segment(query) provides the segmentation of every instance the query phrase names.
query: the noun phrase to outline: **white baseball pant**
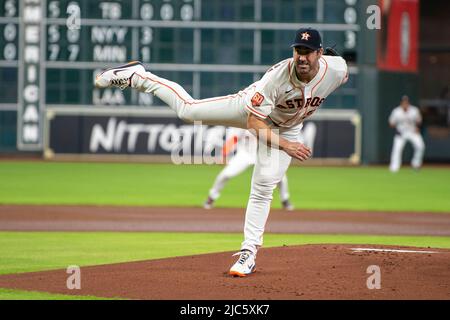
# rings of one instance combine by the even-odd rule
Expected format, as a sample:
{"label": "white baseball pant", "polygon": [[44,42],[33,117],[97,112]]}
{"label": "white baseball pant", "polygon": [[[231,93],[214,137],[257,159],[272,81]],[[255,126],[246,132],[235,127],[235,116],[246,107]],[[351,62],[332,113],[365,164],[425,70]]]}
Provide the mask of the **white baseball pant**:
{"label": "white baseball pant", "polygon": [[[251,190],[246,212],[244,231],[245,238],[242,244],[241,249],[249,250],[256,254],[257,250],[263,243],[263,233],[270,209],[270,205],[273,197],[273,190],[285,174],[291,162],[291,157],[286,153],[280,150],[273,149],[260,142],[256,162],[254,167],[251,185]],[[286,131],[281,131],[280,135],[284,138],[291,141],[299,141],[299,136],[301,124]]]}
{"label": "white baseball pant", "polygon": [[425,147],[424,142],[422,137],[419,133],[413,132],[408,133],[400,134],[395,135],[392,149],[391,154],[390,167],[390,171],[396,172],[400,169],[402,160],[402,155],[403,149],[407,141],[411,142],[414,149],[414,152],[411,164],[413,168],[419,168],[422,164]]}
{"label": "white baseball pant", "polygon": [[[254,165],[256,161],[256,154],[254,155],[250,154],[246,151],[238,149],[236,153],[229,161],[223,170],[219,173],[214,182],[214,183],[209,192],[209,197],[214,200],[218,199],[222,190],[225,186],[228,180],[240,174],[246,170],[250,166]],[[289,200],[288,181],[287,177],[285,174],[277,185],[279,189],[281,201]]]}
{"label": "white baseball pant", "polygon": [[[151,93],[159,98],[175,111],[179,118],[188,122],[201,121],[207,125],[220,125],[247,129],[247,113],[244,108],[245,104],[244,98],[246,93],[242,90],[236,94],[220,97],[198,100],[193,99],[179,84],[157,76],[148,71],[143,74],[136,74],[132,78],[131,86],[142,92]],[[259,143],[257,157],[253,172],[250,195],[245,215],[244,238],[241,248],[249,250],[256,254],[257,250],[263,243],[263,233],[270,209],[273,191],[284,175],[290,164],[291,158],[288,154],[280,150],[273,149],[262,143]],[[291,128],[280,128],[279,135],[290,141],[299,141],[299,133],[302,126],[301,124]]]}
{"label": "white baseball pant", "polygon": [[165,102],[168,106],[174,110],[179,118],[187,122],[201,121],[207,125],[221,125],[242,128],[246,129],[247,113],[243,106],[245,105],[244,98],[245,92],[241,91],[237,94],[207,99],[197,100],[193,99],[179,84],[157,76],[147,71],[144,75],[136,73],[132,78],[132,87],[144,92],[153,94]]}
{"label": "white baseball pant", "polygon": [[314,145],[317,129],[317,125],[313,122],[309,122],[304,125],[303,129],[300,134],[300,141],[308,147],[310,148],[312,153],[313,153]]}

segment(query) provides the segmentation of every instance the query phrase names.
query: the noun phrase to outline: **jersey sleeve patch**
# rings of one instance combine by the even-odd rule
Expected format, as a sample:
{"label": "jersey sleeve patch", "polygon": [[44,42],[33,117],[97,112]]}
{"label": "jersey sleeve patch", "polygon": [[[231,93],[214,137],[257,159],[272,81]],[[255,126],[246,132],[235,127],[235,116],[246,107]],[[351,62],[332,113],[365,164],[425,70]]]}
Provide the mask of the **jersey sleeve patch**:
{"label": "jersey sleeve patch", "polygon": [[262,103],[264,100],[264,96],[258,92],[256,92],[253,96],[251,100],[251,103],[253,107],[259,107]]}

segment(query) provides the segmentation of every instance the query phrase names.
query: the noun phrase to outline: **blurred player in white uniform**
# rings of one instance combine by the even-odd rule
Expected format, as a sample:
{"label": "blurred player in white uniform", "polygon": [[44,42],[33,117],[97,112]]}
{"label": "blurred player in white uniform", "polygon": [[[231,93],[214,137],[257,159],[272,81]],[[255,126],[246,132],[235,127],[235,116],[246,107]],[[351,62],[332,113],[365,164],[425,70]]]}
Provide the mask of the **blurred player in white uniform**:
{"label": "blurred player in white uniform", "polygon": [[414,149],[414,153],[411,164],[414,169],[419,169],[422,164],[425,147],[424,141],[420,133],[419,127],[423,121],[419,110],[417,107],[410,105],[408,96],[403,96],[400,105],[393,109],[389,118],[389,125],[397,131],[394,137],[390,163],[390,172],[398,172],[401,166],[403,149],[407,141],[411,142]]}
{"label": "blurred player in white uniform", "polygon": [[253,172],[250,194],[245,216],[244,237],[238,259],[229,270],[230,275],[243,277],[255,271],[257,250],[262,246],[264,230],[269,213],[274,189],[286,172],[293,157],[301,161],[307,160],[311,155],[311,150],[299,141],[299,134],[304,120],[315,112],[323,102],[327,96],[348,80],[348,69],[345,60],[329,48],[323,51],[321,36],[316,29],[304,28],[297,31],[292,46],[292,57],[284,60],[271,67],[260,80],[235,94],[199,100],[192,98],[179,84],[160,77],[146,70],[141,63],[136,62],[106,70],[98,75],[95,80],[96,86],[100,88],[115,86],[124,89],[128,87],[157,96],[176,112],[177,116],[187,122],[202,121],[204,125],[218,125],[236,127],[250,130],[258,139],[257,159]]}
{"label": "blurred player in white uniform", "polygon": [[[248,167],[256,164],[257,150],[257,141],[256,137],[246,130],[237,128],[228,129],[227,139],[222,152],[225,159],[227,155],[236,150],[236,152],[226,164],[225,168],[218,174],[212,187],[209,191],[208,197],[203,206],[206,209],[211,209],[216,201],[220,196],[221,191],[229,180],[245,171]],[[278,184],[281,202],[283,209],[290,211],[294,210],[294,207],[289,199],[288,181],[286,173]],[[313,122],[309,122],[301,132],[300,136],[300,140],[312,150],[316,132],[316,126]]]}

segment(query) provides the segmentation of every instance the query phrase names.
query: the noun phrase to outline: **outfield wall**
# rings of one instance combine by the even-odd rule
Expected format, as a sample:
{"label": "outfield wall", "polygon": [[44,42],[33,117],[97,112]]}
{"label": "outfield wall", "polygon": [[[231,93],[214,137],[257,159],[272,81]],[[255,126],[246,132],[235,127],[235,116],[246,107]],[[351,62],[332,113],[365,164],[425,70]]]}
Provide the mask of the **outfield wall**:
{"label": "outfield wall", "polygon": [[[82,160],[86,159],[111,160],[173,162],[175,157],[181,156],[186,159],[190,158],[193,163],[211,162],[210,158],[220,159],[222,147],[227,137],[227,128],[222,126],[204,126],[200,124],[184,124],[169,108],[154,108],[150,110],[137,109],[129,110],[108,108],[102,109],[70,108],[48,108],[46,112],[44,139],[44,158],[49,159],[65,159]],[[314,115],[310,121],[305,122],[305,128],[309,127],[308,133],[304,132],[300,139],[308,139],[313,149],[313,160],[324,162],[340,164],[359,164],[361,157],[361,119],[359,113],[354,110],[321,110]]]}

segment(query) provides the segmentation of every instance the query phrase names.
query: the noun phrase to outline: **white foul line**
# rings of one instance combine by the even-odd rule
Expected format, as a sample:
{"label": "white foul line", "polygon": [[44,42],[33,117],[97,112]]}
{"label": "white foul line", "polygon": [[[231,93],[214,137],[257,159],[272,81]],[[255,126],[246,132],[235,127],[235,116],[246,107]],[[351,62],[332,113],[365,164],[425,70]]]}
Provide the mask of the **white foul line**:
{"label": "white foul line", "polygon": [[438,253],[440,252],[430,251],[423,251],[407,250],[389,249],[385,249],[367,248],[351,248],[351,250],[356,251],[369,251],[386,252],[390,252],[409,253]]}

